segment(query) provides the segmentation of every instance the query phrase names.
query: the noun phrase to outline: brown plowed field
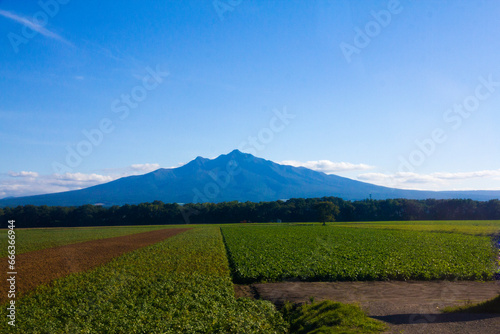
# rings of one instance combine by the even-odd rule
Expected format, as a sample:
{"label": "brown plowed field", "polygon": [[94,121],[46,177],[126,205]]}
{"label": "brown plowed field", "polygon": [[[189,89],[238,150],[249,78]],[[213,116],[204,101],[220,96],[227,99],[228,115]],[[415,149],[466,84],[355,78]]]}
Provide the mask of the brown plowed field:
{"label": "brown plowed field", "polygon": [[[63,277],[73,273],[82,272],[106,263],[116,257],[139,248],[153,244],[188,230],[188,228],[169,228],[165,229],[105,239],[95,240],[40,250],[16,255],[16,283],[17,293],[24,293],[33,289],[39,285],[48,283],[57,278]],[[0,303],[4,303],[7,299],[8,283],[5,276],[8,271],[8,258],[0,258],[0,269],[4,278],[0,282]]]}

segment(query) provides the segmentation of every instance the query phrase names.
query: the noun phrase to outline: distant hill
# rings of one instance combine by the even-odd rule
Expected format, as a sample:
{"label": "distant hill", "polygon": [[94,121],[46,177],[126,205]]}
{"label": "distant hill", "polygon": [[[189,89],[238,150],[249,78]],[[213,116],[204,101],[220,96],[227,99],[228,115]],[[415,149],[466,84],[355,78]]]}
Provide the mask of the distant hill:
{"label": "distant hill", "polygon": [[441,199],[464,198],[476,200],[500,199],[500,191],[421,191],[394,189],[357,181],[335,175],[329,175],[302,167],[295,167],[279,164],[234,150],[230,153],[211,160],[199,157],[181,167],[168,169],[160,169],[143,175],[126,177],[107,183],[79,190],[25,197],[7,198],[0,200],[0,207],[22,205],[77,206],[87,204],[117,205],[134,204],[158,200],[167,203],[220,202],[237,200],[242,202],[249,201],[255,202],[294,198],[310,198],[328,196],[340,197],[346,200],[357,200],[366,199],[371,195],[373,199],[405,198],[410,199]]}

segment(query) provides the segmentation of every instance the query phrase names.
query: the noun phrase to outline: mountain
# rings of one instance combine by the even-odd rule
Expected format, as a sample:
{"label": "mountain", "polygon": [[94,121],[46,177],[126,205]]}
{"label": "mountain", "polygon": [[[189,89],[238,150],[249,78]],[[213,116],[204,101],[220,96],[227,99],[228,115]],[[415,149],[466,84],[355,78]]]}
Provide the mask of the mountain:
{"label": "mountain", "polygon": [[168,169],[160,169],[143,175],[124,177],[111,182],[79,190],[51,194],[13,198],[0,199],[0,207],[31,204],[57,206],[75,206],[87,204],[117,205],[134,204],[158,200],[168,203],[174,203],[240,201],[251,201],[255,202],[294,198],[308,198],[328,196],[340,197],[346,200],[362,200],[370,196],[374,199],[403,198],[412,199],[433,199],[467,198],[478,200],[500,199],[500,191],[421,191],[394,189],[357,181],[334,175],[329,175],[302,167],[282,165],[234,150],[230,153],[211,160],[199,157],[181,167]]}

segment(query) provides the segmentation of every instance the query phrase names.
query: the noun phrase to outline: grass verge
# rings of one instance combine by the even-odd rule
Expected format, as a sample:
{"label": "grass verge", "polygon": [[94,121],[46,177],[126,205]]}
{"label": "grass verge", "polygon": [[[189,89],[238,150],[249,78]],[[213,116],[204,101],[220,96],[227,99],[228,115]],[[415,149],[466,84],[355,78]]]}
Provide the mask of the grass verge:
{"label": "grass verge", "polygon": [[387,329],[387,325],[379,321],[368,317],[358,305],[346,304],[327,300],[315,303],[299,305],[290,303],[286,303],[282,310],[283,316],[290,324],[290,333],[299,334],[328,334],[341,333],[345,334],[366,333],[381,333]]}
{"label": "grass verge", "polygon": [[447,307],[442,310],[442,312],[447,313],[500,313],[500,294],[498,296],[486,301],[482,302],[476,304],[468,303],[464,305]]}

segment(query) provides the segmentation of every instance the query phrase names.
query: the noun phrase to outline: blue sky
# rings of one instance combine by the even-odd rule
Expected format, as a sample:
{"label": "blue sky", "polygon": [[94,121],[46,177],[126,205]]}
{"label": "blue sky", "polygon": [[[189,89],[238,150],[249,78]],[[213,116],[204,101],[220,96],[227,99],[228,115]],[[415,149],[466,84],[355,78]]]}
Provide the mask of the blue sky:
{"label": "blue sky", "polygon": [[190,1],[97,1],[59,0],[24,1],[2,0],[0,10],[0,198],[77,189],[162,167],[176,167],[199,156],[212,158],[236,148],[276,162],[298,165],[371,183],[409,189],[451,190],[456,189],[500,189],[500,76],[499,3],[495,1],[255,1],[240,0]]}

